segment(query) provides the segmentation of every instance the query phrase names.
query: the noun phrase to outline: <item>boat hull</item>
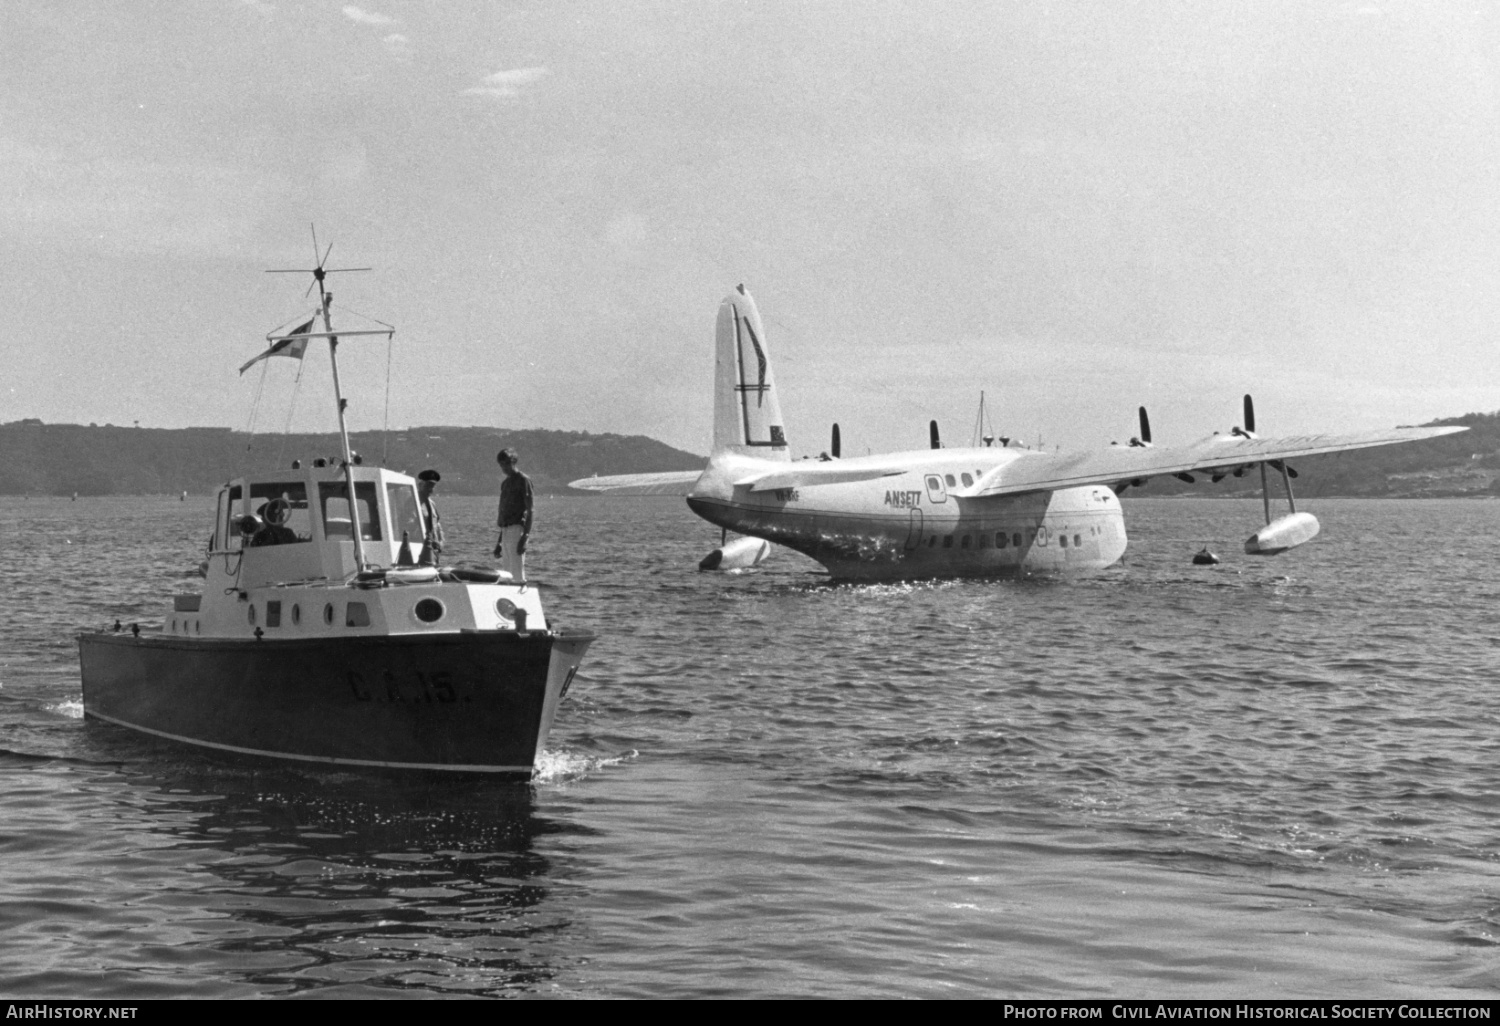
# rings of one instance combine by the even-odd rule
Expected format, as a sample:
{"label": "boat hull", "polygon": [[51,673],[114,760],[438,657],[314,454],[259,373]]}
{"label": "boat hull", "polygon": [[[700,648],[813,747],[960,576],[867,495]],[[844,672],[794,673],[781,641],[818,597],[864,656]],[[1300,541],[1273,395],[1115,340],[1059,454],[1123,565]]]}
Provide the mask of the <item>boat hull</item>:
{"label": "boat hull", "polygon": [[478,632],[274,641],[93,634],[79,635],[85,716],[228,755],[326,765],[529,778],[550,730],[558,706],[594,634],[582,631]]}

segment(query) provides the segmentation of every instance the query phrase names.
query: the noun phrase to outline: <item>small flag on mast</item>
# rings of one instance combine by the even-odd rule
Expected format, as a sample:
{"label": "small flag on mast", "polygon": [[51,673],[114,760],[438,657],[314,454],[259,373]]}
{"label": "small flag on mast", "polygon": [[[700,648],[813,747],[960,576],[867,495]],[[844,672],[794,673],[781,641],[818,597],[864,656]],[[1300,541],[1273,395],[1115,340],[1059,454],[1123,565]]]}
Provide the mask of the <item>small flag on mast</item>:
{"label": "small flag on mast", "polygon": [[306,337],[299,338],[294,336],[303,336],[313,328],[314,320],[309,321],[295,328],[284,337],[278,339],[269,349],[242,365],[239,372],[242,376],[245,371],[258,362],[272,356],[283,356],[298,359],[303,359],[308,342]]}

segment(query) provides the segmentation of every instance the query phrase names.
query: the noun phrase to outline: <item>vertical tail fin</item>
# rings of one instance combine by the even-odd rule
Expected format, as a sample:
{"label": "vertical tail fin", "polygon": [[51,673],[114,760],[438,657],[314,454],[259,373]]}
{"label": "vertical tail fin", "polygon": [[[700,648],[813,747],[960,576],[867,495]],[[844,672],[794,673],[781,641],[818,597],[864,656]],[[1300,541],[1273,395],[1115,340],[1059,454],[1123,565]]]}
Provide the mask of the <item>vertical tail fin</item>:
{"label": "vertical tail fin", "polygon": [[742,284],[722,302],[716,327],[714,454],[727,451],[773,460],[791,461],[764,331],[753,300]]}

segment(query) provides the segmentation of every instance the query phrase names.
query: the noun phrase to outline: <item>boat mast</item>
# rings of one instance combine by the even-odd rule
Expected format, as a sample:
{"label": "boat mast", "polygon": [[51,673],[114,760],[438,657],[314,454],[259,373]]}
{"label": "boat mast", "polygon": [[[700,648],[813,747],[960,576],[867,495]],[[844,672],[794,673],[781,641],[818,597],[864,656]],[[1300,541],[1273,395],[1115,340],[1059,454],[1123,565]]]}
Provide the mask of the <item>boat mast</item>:
{"label": "boat mast", "polygon": [[[332,295],[325,290],[325,274],[343,271],[369,271],[369,267],[349,268],[328,268],[326,264],[332,248],[331,242],[321,256],[314,226],[312,230],[315,264],[311,271],[320,295],[320,310],[325,331],[321,333],[300,333],[296,336],[284,336],[301,338],[326,337],[329,343],[337,413],[351,528],[351,533],[357,572],[365,571],[367,566],[364,556],[356,499],[353,469],[354,461],[347,430],[345,415],[347,403],[342,397],[338,370],[337,355],[338,340],[331,322],[331,307]],[[348,335],[390,334],[388,330],[360,331],[345,332]],[[308,273],[308,269],[273,269],[266,273]]]}
{"label": "boat mast", "polygon": [[340,438],[341,442],[354,554],[357,574],[367,570],[362,545],[362,533],[358,517],[353,470],[353,456],[347,430],[345,413],[347,402],[342,398],[337,359],[338,338],[333,334],[330,311],[332,295],[326,292],[324,284],[324,269],[320,266],[314,272],[320,296],[321,313],[325,330],[328,334],[328,338]]}

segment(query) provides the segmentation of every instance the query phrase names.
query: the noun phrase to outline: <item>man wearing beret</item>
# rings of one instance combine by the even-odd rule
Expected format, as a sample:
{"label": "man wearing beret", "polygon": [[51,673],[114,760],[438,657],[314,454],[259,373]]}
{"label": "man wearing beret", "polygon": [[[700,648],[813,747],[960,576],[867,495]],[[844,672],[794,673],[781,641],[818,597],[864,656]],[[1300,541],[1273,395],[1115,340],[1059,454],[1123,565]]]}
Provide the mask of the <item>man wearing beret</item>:
{"label": "man wearing beret", "polygon": [[427,469],[417,475],[419,504],[424,525],[423,551],[421,559],[421,564],[437,566],[443,546],[444,536],[440,518],[432,498],[436,485],[441,479],[440,473],[433,469]]}

